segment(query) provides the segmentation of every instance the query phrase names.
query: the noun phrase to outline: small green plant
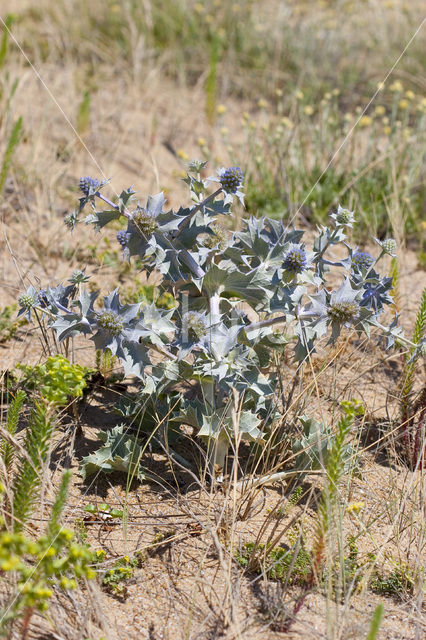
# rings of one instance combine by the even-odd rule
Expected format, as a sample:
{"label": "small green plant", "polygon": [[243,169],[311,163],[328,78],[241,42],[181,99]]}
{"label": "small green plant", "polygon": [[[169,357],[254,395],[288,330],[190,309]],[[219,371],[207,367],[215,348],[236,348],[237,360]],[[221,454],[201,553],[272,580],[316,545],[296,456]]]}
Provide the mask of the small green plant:
{"label": "small green plant", "polygon": [[126,582],[133,577],[134,571],[140,564],[140,559],[136,557],[131,559],[128,555],[115,562],[113,566],[105,572],[102,582],[102,586],[109,592],[118,597],[125,598],[127,594],[127,589]]}
{"label": "small green plant", "polygon": [[125,289],[123,299],[125,303],[142,303],[146,305],[154,302],[157,307],[165,309],[173,309],[177,304],[175,299],[171,293],[166,291],[162,291],[157,285],[145,285],[141,284],[134,288],[126,290]]}
{"label": "small green plant", "polygon": [[312,559],[310,553],[302,546],[298,548],[296,545],[291,548],[280,546],[271,548],[262,544],[257,544],[253,542],[248,542],[243,545],[242,549],[236,552],[235,556],[240,565],[252,572],[257,573],[264,573],[269,579],[273,580],[286,581],[290,584],[305,584],[309,576],[310,572]]}
{"label": "small green plant", "polygon": [[412,593],[415,586],[415,577],[411,568],[407,565],[396,563],[394,567],[391,571],[386,572],[375,570],[369,584],[370,589],[377,594],[385,596],[400,596],[406,593]]}
{"label": "small green plant", "polygon": [[11,625],[22,618],[21,639],[27,638],[30,620],[35,611],[46,611],[55,588],[67,590],[75,589],[79,578],[93,579],[96,574],[90,566],[92,559],[92,554],[89,549],[74,542],[74,532],[60,526],[60,519],[66,503],[71,475],[71,471],[66,471],[63,476],[55,501],[52,506],[50,518],[44,534],[35,540],[17,531],[11,532],[4,530],[0,532],[0,571],[5,575],[11,575],[16,585],[16,592],[12,594],[8,602],[0,614],[0,634],[10,633]]}
{"label": "small green plant", "polygon": [[98,349],[96,352],[96,371],[100,373],[104,378],[109,378],[112,374],[116,365],[116,358],[109,349],[102,351]]}
{"label": "small green plant", "polygon": [[47,402],[57,406],[65,406],[72,399],[77,398],[82,396],[87,383],[87,379],[91,372],[88,368],[75,364],[71,364],[68,359],[60,355],[47,358],[49,359],[43,364],[33,366],[20,364],[17,366],[24,374],[21,383],[26,389],[35,390]]}
{"label": "small green plant", "polygon": [[[20,415],[26,398],[26,394],[22,390],[18,390],[10,405],[5,424],[6,430],[11,436],[14,436],[18,425]],[[0,453],[3,461],[6,477],[11,473],[14,456],[15,448],[12,442],[2,439],[0,446]]]}
{"label": "small green plant", "polygon": [[107,503],[102,503],[98,505],[89,504],[84,507],[84,511],[91,514],[101,516],[99,517],[107,516],[112,519],[123,519],[123,510],[117,509],[113,507]]}
{"label": "small green plant", "polygon": [[[404,451],[404,457],[411,469],[415,469],[417,465],[423,469],[425,455],[424,446],[424,441],[426,437],[426,384],[416,399],[413,398],[413,391],[415,375],[420,359],[420,353],[413,346],[405,358],[402,376],[403,383],[401,394],[401,428]],[[414,345],[426,345],[426,289],[425,287],[419,306],[412,338]]]}
{"label": "small green plant", "polygon": [[[296,602],[292,616],[288,620],[285,629],[289,630],[301,608],[308,594],[315,582],[321,582],[327,557],[327,546],[330,541],[330,532],[336,517],[339,483],[345,469],[345,454],[346,440],[355,418],[363,413],[362,406],[357,401],[344,403],[343,414],[337,423],[336,432],[327,460],[325,469],[326,475],[325,484],[318,507],[317,520],[314,533],[314,540],[311,557],[311,565],[303,594]],[[333,579],[330,572],[329,580]]]}
{"label": "small green plant", "polygon": [[16,470],[12,485],[13,498],[12,503],[12,528],[14,532],[20,532],[29,518],[37,501],[42,480],[42,473],[47,460],[51,437],[54,427],[54,421],[52,407],[41,401],[35,403],[29,419],[22,453],[16,458]]}

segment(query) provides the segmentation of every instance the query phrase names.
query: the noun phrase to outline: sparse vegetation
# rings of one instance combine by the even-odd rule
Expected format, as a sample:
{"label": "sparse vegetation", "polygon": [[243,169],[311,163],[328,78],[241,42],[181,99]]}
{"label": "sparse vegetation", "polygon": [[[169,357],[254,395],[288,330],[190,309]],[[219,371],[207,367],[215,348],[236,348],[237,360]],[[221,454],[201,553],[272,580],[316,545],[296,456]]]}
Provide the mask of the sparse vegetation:
{"label": "sparse vegetation", "polygon": [[425,142],[424,9],[419,0],[234,0],[66,0],[3,0],[0,22],[0,237],[2,262],[0,297],[0,636],[10,638],[198,640],[277,640],[291,632],[292,638],[415,640],[425,635],[425,347]]}

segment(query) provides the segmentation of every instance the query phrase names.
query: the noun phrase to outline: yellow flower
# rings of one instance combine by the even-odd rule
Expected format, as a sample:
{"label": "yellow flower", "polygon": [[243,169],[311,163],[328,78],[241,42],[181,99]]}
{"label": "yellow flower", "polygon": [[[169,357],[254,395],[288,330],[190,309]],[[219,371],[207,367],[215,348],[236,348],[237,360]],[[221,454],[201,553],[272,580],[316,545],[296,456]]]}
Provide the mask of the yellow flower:
{"label": "yellow flower", "polygon": [[199,137],[197,141],[199,146],[202,147],[206,146],[207,144],[206,140],[202,137]]}
{"label": "yellow flower", "polygon": [[383,116],[386,112],[386,110],[384,106],[382,105],[377,105],[375,109],[375,114],[378,116]]}
{"label": "yellow flower", "polygon": [[283,95],[283,91],[279,88],[275,90],[275,93],[277,97],[282,97]]}
{"label": "yellow flower", "polygon": [[182,149],[178,149],[177,151],[177,155],[180,159],[184,160],[188,160],[189,159],[189,155],[183,150]]}
{"label": "yellow flower", "polygon": [[226,113],[227,109],[225,105],[221,104],[217,106],[217,113],[220,115],[222,115]]}
{"label": "yellow flower", "polygon": [[347,506],[345,510],[349,513],[353,513],[357,514],[365,507],[365,503],[363,501],[359,502],[356,502],[351,504]]}
{"label": "yellow flower", "polygon": [[390,85],[389,89],[393,92],[402,92],[403,90],[403,86],[401,82],[400,81],[396,81]]}
{"label": "yellow flower", "polygon": [[221,135],[226,136],[228,133],[228,128],[226,127],[221,127],[220,131]]}
{"label": "yellow flower", "polygon": [[406,98],[409,100],[413,100],[415,97],[415,93],[412,91],[411,90],[407,90],[405,93]]}
{"label": "yellow flower", "polygon": [[304,96],[304,93],[300,90],[296,92],[296,97],[298,100],[302,100]]}
{"label": "yellow flower", "polygon": [[400,109],[404,110],[408,108],[409,104],[408,100],[404,99],[403,99],[399,101],[399,105]]}
{"label": "yellow flower", "polygon": [[257,104],[260,109],[266,109],[268,105],[267,106],[267,102],[263,99],[259,99]]}
{"label": "yellow flower", "polygon": [[328,92],[324,94],[324,100],[327,101],[331,99],[331,95],[333,95],[329,92]]}
{"label": "yellow flower", "polygon": [[388,125],[389,123],[389,117],[386,116],[382,118],[382,124],[384,125]]}
{"label": "yellow flower", "polygon": [[314,112],[314,108],[310,105],[306,105],[303,110],[306,115],[311,116]]}
{"label": "yellow flower", "polygon": [[202,3],[198,2],[199,3],[195,3],[194,7],[194,11],[200,14],[204,12],[204,8]]}
{"label": "yellow flower", "polygon": [[386,125],[383,129],[384,134],[388,136],[390,135],[392,130],[390,126]]}
{"label": "yellow flower", "polygon": [[360,127],[366,127],[370,126],[372,122],[372,118],[371,117],[367,115],[363,115],[360,119],[359,123]]}
{"label": "yellow flower", "polygon": [[340,95],[340,90],[337,88],[336,88],[332,90],[332,94],[333,96],[337,96]]}
{"label": "yellow flower", "polygon": [[294,124],[293,123],[288,117],[284,116],[281,120],[282,125],[288,129],[291,130],[294,128]]}
{"label": "yellow flower", "polygon": [[344,114],[344,119],[347,123],[348,122],[352,121],[353,117],[354,116],[350,113],[348,112]]}
{"label": "yellow flower", "polygon": [[0,562],[0,569],[3,571],[13,571],[17,569],[21,565],[21,561],[19,557],[15,555],[14,556],[10,556],[7,560],[4,560]]}

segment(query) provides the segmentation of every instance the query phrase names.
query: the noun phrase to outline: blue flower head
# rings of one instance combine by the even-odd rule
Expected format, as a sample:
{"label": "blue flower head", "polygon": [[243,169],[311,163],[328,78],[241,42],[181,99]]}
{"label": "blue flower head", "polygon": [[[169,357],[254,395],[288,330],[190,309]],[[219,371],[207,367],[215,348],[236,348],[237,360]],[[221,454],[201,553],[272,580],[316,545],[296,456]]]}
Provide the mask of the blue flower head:
{"label": "blue flower head", "polygon": [[374,262],[374,257],[370,254],[366,252],[360,251],[355,251],[352,256],[351,265],[354,270],[364,270],[366,271],[370,269]]}
{"label": "blue flower head", "polygon": [[225,196],[224,201],[225,204],[232,202],[234,194],[244,206],[244,194],[242,186],[244,175],[240,167],[234,167],[224,168],[222,167],[217,170],[217,177],[211,176],[206,180],[216,182],[220,184]]}
{"label": "blue flower head", "polygon": [[305,251],[302,247],[294,247],[288,251],[283,263],[283,267],[285,270],[295,274],[301,273],[307,266],[307,259]]}
{"label": "blue flower head", "polygon": [[242,184],[244,176],[243,172],[240,167],[232,167],[222,170],[219,174],[220,182],[222,187],[226,193],[236,194],[239,188]]}
{"label": "blue flower head", "polygon": [[97,179],[86,176],[81,178],[80,177],[79,185],[80,189],[86,197],[91,196],[89,195],[94,195],[101,185]]}
{"label": "blue flower head", "polygon": [[123,230],[119,230],[116,235],[116,238],[118,242],[122,247],[123,249],[126,248],[128,240],[128,235],[127,231]]}

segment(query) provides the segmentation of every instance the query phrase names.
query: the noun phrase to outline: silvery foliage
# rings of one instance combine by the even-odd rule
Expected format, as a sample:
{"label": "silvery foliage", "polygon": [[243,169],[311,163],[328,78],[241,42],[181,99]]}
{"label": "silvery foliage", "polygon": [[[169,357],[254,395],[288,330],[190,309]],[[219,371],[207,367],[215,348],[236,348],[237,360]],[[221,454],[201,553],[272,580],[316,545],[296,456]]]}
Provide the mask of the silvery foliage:
{"label": "silvery foliage", "polygon": [[[105,182],[83,178],[84,194],[76,210],[65,219],[72,230],[89,207],[84,222],[99,232],[111,222],[120,220],[127,224],[117,237],[125,260],[138,256],[148,274],[154,271],[162,275],[163,284],[175,297],[177,308],[165,311],[152,305],[122,305],[117,288],[103,299],[103,306],[97,303],[98,294],[86,290],[84,273],[71,279],[71,285],[49,289],[42,295],[31,287],[20,299],[22,313],[36,312],[45,316],[60,341],[82,334],[91,337],[97,349],[108,350],[119,358],[126,373],[141,379],[141,398],[154,400],[157,408],[164,406],[172,421],[194,425],[200,435],[218,441],[227,439],[233,432],[231,404],[236,391],[240,400],[239,433],[244,439],[260,441],[276,414],[275,381],[269,367],[275,352],[294,346],[295,361],[301,363],[314,351],[316,341],[326,336],[331,345],[347,327],[368,335],[371,327],[379,327],[390,345],[405,340],[395,321],[387,327],[378,322],[380,315],[391,302],[392,279],[380,276],[376,270],[377,262],[385,253],[393,253],[395,242],[379,243],[378,258],[369,260],[347,244],[346,230],[354,223],[354,213],[340,207],[330,216],[331,227],[319,226],[311,248],[303,240],[304,232],[285,225],[282,221],[251,217],[244,220],[242,230],[231,233],[217,222],[230,216],[233,198],[243,199],[242,187],[235,184],[242,172],[236,167],[218,171],[218,177],[202,179],[205,162],[192,162],[186,178],[194,205],[177,211],[167,210],[163,193],[148,197],[145,206],[135,201],[133,189],[123,190],[116,205],[102,194]],[[168,401],[183,380],[198,390],[198,399],[189,399],[181,392],[171,414]],[[347,249],[345,259],[333,257],[333,249],[339,245]],[[331,290],[328,277],[331,272],[334,281],[338,272],[341,284]],[[213,181],[220,187],[208,196],[207,191]]]}

